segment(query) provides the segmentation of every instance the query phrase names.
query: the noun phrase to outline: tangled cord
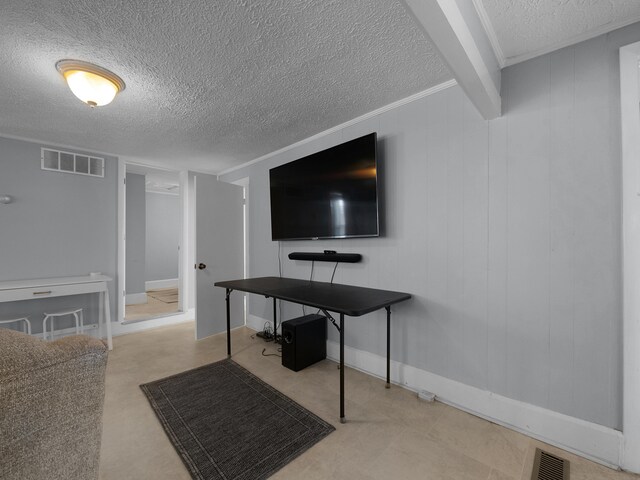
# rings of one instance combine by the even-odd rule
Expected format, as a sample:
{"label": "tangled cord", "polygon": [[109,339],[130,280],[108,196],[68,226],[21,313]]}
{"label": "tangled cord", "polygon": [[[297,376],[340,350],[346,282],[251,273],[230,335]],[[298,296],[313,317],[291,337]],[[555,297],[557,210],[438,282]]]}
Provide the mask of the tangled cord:
{"label": "tangled cord", "polygon": [[[262,339],[266,342],[270,342],[273,341],[277,343],[278,338],[274,336],[274,333],[272,328],[270,322],[265,322],[263,326],[263,330],[260,334]],[[282,356],[274,353],[265,353],[268,348],[265,347],[262,351],[262,356],[276,356],[280,357]],[[281,347],[278,347],[277,351],[281,353]],[[253,334],[251,338],[254,338]]]}

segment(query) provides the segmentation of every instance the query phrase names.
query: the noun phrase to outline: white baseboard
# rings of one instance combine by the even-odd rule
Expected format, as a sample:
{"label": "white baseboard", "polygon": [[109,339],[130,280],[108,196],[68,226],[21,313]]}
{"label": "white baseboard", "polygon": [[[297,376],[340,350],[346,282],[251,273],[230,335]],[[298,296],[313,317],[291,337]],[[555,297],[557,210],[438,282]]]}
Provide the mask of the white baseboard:
{"label": "white baseboard", "polygon": [[[391,365],[391,382],[413,391],[425,390],[435,393],[438,400],[454,407],[589,459],[612,468],[620,468],[624,437],[620,431],[509,398],[471,386],[392,360]],[[380,378],[386,378],[386,357],[345,346],[345,365]],[[264,322],[273,322],[248,313],[246,326],[257,331],[263,330]],[[339,343],[327,340],[327,357],[335,361],[339,361]]]}
{"label": "white baseboard", "polygon": [[195,317],[195,309],[190,309],[185,312],[168,316],[155,318],[131,323],[112,322],[112,336],[117,336],[135,332],[139,332],[159,327],[194,321]]}
{"label": "white baseboard", "polygon": [[[414,391],[426,390],[435,393],[438,400],[465,411],[602,464],[614,468],[620,467],[623,436],[619,431],[489,392],[395,361],[391,361],[391,382]],[[386,378],[386,357],[345,346],[345,364],[366,373],[382,378]],[[339,342],[327,341],[327,357],[339,362]]]}
{"label": "white baseboard", "polygon": [[179,278],[172,278],[168,279],[149,281],[145,281],[145,288],[147,291],[150,290],[165,288],[178,288],[179,284]]}
{"label": "white baseboard", "polygon": [[125,297],[125,305],[128,305],[143,304],[147,303],[147,294],[143,292],[144,293],[127,294]]}

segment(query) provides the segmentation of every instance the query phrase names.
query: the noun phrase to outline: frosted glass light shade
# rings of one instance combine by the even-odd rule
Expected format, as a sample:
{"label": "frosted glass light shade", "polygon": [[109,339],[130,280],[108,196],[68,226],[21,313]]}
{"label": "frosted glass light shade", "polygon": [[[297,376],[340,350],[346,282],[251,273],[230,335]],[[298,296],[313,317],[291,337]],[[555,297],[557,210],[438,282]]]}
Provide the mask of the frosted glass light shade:
{"label": "frosted glass light shade", "polygon": [[107,105],[112,101],[118,92],[124,90],[125,84],[118,76],[103,68],[86,62],[71,60],[61,60],[56,64],[56,68],[60,71],[65,78],[69,87],[75,96],[85,103],[93,107]]}
{"label": "frosted glass light shade", "polygon": [[64,75],[69,87],[76,97],[88,104],[94,106],[102,106],[110,103],[118,92],[117,86],[107,79],[93,73],[76,70],[72,70],[65,73]]}

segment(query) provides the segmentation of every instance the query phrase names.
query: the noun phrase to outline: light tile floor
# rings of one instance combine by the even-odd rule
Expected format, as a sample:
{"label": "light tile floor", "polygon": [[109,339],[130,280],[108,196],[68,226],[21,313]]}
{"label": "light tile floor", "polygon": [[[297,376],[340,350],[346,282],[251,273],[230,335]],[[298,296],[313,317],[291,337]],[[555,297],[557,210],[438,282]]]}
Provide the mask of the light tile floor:
{"label": "light tile floor", "polygon": [[[281,366],[279,357],[264,357],[261,353],[266,346],[268,353],[275,353],[275,347],[251,336],[252,330],[241,328],[232,332],[233,359],[265,381],[335,426],[337,430],[275,474],[273,479],[332,479],[529,480],[535,448],[541,446],[569,460],[572,480],[636,480],[640,477],[606,468],[438,402],[424,403],[414,393],[396,386],[386,390],[383,381],[351,369],[346,369],[346,425],[338,422],[339,390],[339,373],[335,363],[327,360],[296,373]],[[110,354],[107,371],[106,395],[100,476],[101,480],[152,479],[190,480],[189,475],[166,436],[138,385],[224,358],[226,354],[225,334],[195,342],[193,323],[188,323],[114,338],[114,349]]]}

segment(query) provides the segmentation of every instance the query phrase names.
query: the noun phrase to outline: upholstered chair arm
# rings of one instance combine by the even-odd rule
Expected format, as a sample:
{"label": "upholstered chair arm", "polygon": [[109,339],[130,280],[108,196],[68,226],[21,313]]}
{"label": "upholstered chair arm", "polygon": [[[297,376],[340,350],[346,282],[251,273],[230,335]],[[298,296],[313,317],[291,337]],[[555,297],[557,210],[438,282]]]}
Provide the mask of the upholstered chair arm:
{"label": "upholstered chair arm", "polygon": [[17,332],[1,328],[0,333],[0,478],[8,480],[34,478],[85,480],[97,478],[104,402],[105,374],[108,350],[102,341],[83,335],[68,337],[51,343]]}

